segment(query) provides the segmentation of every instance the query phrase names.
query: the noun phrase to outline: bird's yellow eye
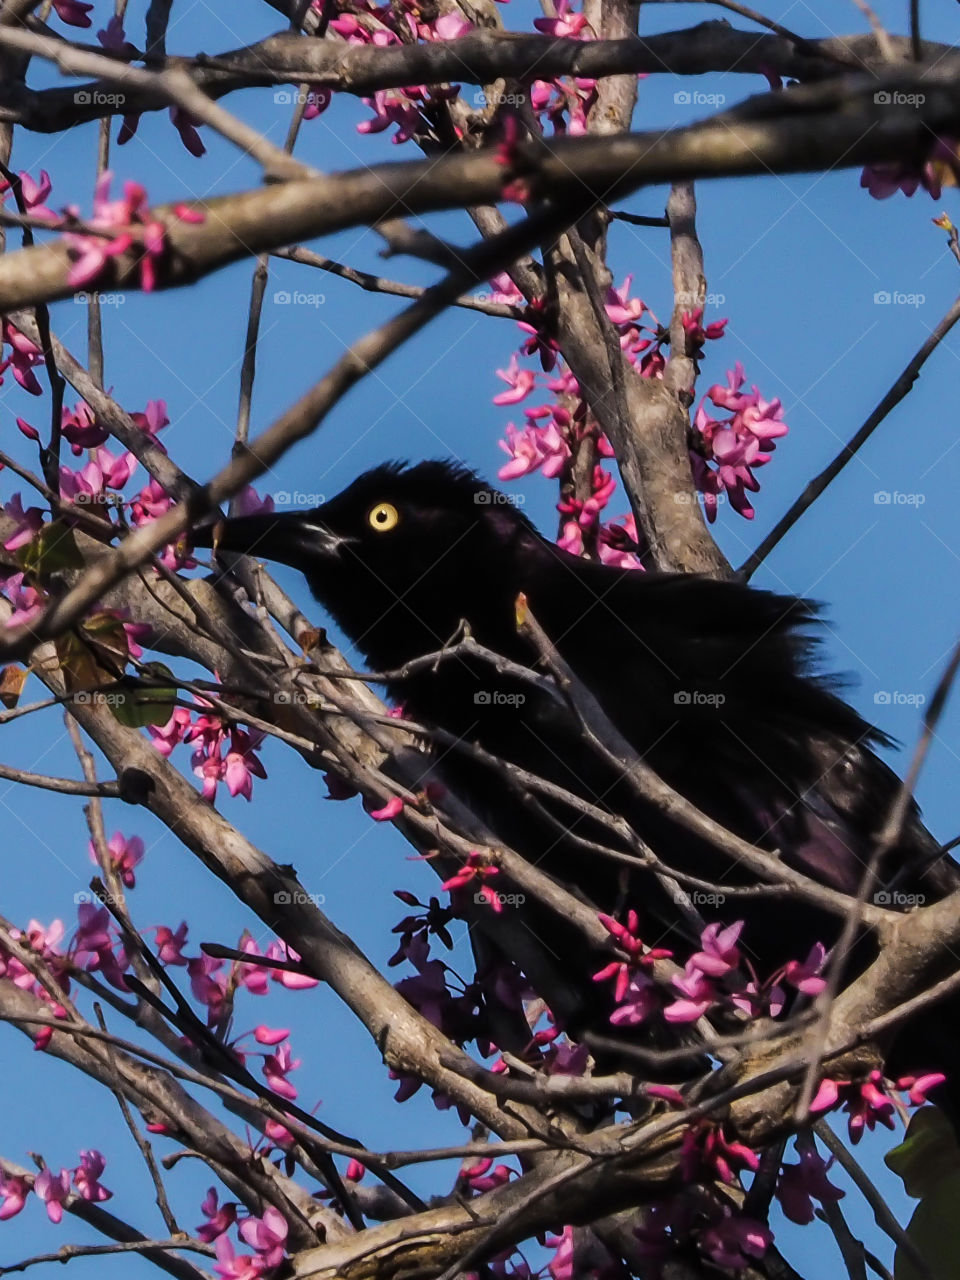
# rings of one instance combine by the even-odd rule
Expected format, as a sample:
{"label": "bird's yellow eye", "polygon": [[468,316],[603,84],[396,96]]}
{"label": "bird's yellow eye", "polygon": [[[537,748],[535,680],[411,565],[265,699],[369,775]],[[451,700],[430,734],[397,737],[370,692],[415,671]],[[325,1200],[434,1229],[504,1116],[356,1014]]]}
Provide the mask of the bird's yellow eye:
{"label": "bird's yellow eye", "polygon": [[399,512],[395,506],[387,502],[382,502],[375,505],[368,513],[367,520],[370,527],[377,532],[391,532],[399,522]]}

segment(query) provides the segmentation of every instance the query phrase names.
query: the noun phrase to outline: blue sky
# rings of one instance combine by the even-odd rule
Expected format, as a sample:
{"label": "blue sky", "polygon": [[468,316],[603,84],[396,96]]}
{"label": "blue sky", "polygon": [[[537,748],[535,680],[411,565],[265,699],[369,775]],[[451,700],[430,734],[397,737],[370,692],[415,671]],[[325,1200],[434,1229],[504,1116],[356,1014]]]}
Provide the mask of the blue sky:
{"label": "blue sky", "polygon": [[[701,183],[698,196],[709,293],[723,296],[707,318],[730,317],[726,338],[708,345],[702,391],[740,360],[765,397],[780,396],[791,431],[764,472],[752,524],[723,507],[715,532],[725,552],[738,563],[863,420],[960,290],[960,273],[932,219],[943,206],[958,216],[954,191],[936,205],[926,194],[876,203],[860,190],[856,171]],[[813,596],[827,604],[824,662],[852,676],[851,701],[910,747],[918,732],[917,697],[929,697],[955,638],[960,578],[954,500],[960,461],[955,421],[960,339],[953,333],[930,361],[916,389],[758,572],[755,585]],[[452,310],[354,389],[314,437],[291,452],[259,487],[333,494],[364,469],[386,458],[455,457],[491,477],[502,459],[495,444],[510,414],[490,402],[518,335],[511,322]],[[251,268],[242,262],[183,292],[127,298],[105,312],[106,382],[128,410],[165,397],[172,423],[164,438],[177,463],[201,479],[222,465],[233,439]],[[429,893],[436,881],[397,835],[369,821],[356,802],[326,802],[318,777],[285,749],[265,748],[269,781],[257,784],[253,805],[223,797],[223,811],[279,862],[294,861],[308,890],[325,895],[327,912],[381,964],[393,949],[389,928],[404,912],[390,891],[403,886]],[[423,1096],[397,1107],[373,1046],[323,988],[239,1006],[237,1030],[264,1020],[293,1026],[301,1099],[330,1123],[384,1149],[457,1140],[460,1130]],[[148,1231],[162,1232],[142,1166],[110,1097],[32,1050],[17,1033],[1,1028],[11,1086],[3,1115],[3,1154],[17,1160],[37,1150],[54,1166],[75,1164],[81,1147],[99,1146],[110,1158],[104,1181],[118,1192],[109,1207]],[[402,304],[288,262],[271,263],[253,404],[252,431],[263,430],[335,361],[349,343]],[[0,784],[5,836],[0,862],[4,915],[15,921],[74,917],[73,897],[89,880],[84,820],[75,801]],[[108,829],[144,835],[148,850],[131,903],[138,923],[177,925],[188,906],[192,940],[234,941],[245,924],[265,934],[148,814],[109,804]],[[256,167],[204,129],[209,155],[193,159],[163,114],[143,119],[134,142],[112,152],[117,177],[143,180],[153,202],[243,189],[258,183]],[[192,3],[176,8],[167,47],[176,53],[228,50],[280,28],[279,15],[263,5]],[[326,114],[304,126],[297,155],[329,171],[385,159],[415,159],[415,150],[355,133],[366,108],[338,97]],[[90,125],[61,139],[17,133],[14,166],[54,175],[53,206],[91,203],[97,129]],[[610,256],[617,280],[633,271],[636,290],[662,318],[670,309],[668,246],[664,231],[616,225]],[[641,81],[637,128],[687,124],[704,110],[673,101],[678,88],[723,95],[728,105],[765,88],[763,78],[729,76]],[[955,702],[942,723],[917,793],[931,827],[945,841],[960,831],[955,800],[960,714]],[[0,760],[28,768],[74,774],[76,767],[60,718],[52,713],[4,728]],[[434,279],[435,270],[415,261],[379,259],[380,238],[360,227],[316,244],[319,251],[355,266],[416,283]],[[0,1261],[92,1236],[78,1223],[54,1231],[35,1204],[0,1230]],[[864,29],[854,4],[768,4],[767,13],[807,36]],[[17,413],[42,423],[46,410],[7,378],[0,390],[2,447],[35,464],[13,421]],[[280,143],[290,111],[267,90],[234,95],[229,108]],[[799,1270],[838,1264],[831,1241],[818,1229],[777,1232]],[[197,1224],[202,1174],[181,1164],[171,1178],[172,1199],[187,1228]],[[66,301],[53,307],[53,330],[81,358],[85,348],[86,309]],[[718,17],[705,5],[645,8],[644,33]],[[526,510],[548,533],[553,527],[551,487],[536,477],[525,486]],[[473,238],[467,218],[448,214],[428,220],[437,233],[466,244]],[[924,14],[925,35],[952,43],[957,21],[953,13]],[[665,188],[635,194],[622,206],[641,214],[662,212]],[[277,576],[319,623],[325,622],[293,573],[280,569]],[[324,295],[315,307],[276,304],[274,292],[298,290]],[[851,1223],[886,1257],[868,1218],[848,1197]],[[874,5],[891,29],[902,30],[908,5]],[[506,25],[521,30],[533,14],[528,4],[504,8]],[[130,4],[127,31],[140,40],[145,3]],[[409,1179],[420,1190],[440,1190],[421,1170]],[[877,502],[882,493],[919,495],[910,502]],[[914,295],[913,303],[875,301],[877,294]],[[867,1163],[882,1181],[875,1142]],[[146,1263],[110,1262],[134,1275]],[[37,67],[33,84],[57,80]],[[907,1204],[887,1177],[895,1207]],[[109,15],[97,0],[95,29]],[[93,1275],[98,1263],[71,1263]],[[5,500],[16,486],[1,477]],[[627,510],[618,493],[610,512]]]}

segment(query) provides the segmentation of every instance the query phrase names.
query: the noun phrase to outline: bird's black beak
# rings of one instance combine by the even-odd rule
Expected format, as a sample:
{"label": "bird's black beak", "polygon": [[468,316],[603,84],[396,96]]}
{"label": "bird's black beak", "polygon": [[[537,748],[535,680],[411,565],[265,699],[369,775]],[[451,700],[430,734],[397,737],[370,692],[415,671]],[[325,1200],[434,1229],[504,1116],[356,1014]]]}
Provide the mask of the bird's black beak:
{"label": "bird's black beak", "polygon": [[327,560],[338,555],[348,539],[336,534],[320,522],[312,513],[286,512],[282,513],[266,513],[208,521],[194,531],[192,539],[196,546],[207,546],[288,564],[301,569],[312,560]]}

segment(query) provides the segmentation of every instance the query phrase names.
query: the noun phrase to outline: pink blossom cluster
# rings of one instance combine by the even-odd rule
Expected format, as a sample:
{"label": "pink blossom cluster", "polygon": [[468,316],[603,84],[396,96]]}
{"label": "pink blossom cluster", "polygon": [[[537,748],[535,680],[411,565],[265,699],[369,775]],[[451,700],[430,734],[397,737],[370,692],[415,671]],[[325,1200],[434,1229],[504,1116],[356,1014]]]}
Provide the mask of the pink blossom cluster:
{"label": "pink blossom cluster", "polygon": [[15,1216],[24,1208],[28,1195],[32,1192],[43,1204],[50,1221],[55,1224],[61,1223],[66,1202],[73,1197],[91,1203],[100,1203],[112,1197],[113,1193],[99,1182],[107,1161],[96,1148],[80,1151],[80,1163],[73,1169],[61,1168],[57,1174],[47,1166],[35,1175],[11,1175],[0,1172],[0,1220],[7,1220]]}
{"label": "pink blossom cluster", "polygon": [[[155,287],[157,266],[166,251],[166,227],[151,215],[145,187],[130,180],[124,183],[124,197],[114,200],[110,199],[111,171],[105,171],[97,180],[94,190],[93,213],[86,225],[98,234],[67,230],[65,238],[72,261],[67,283],[78,289],[103,279],[110,260],[126,253],[136,246],[140,256],[138,261],[140,288],[149,292]],[[204,215],[190,206],[179,204],[174,208],[175,217],[186,222],[202,222]],[[80,219],[80,211],[74,206],[67,206],[64,215],[75,223]]]}
{"label": "pink blossom cluster", "polygon": [[[367,44],[382,47],[392,44],[455,40],[473,30],[473,25],[458,12],[446,12],[425,21],[422,8],[411,0],[401,0],[400,4],[379,6],[368,0],[360,0],[351,12],[340,12],[328,25],[349,44]],[[379,91],[361,101],[373,112],[372,117],[360,123],[356,129],[364,134],[378,133],[395,126],[397,131],[391,139],[396,144],[406,142],[421,132],[432,128],[429,117],[434,108],[457,97],[460,91],[459,86],[431,87],[420,84]],[[326,92],[315,114],[327,106],[331,96]],[[322,11],[324,0],[314,0],[314,6]]]}
{"label": "pink blossom cluster", "polygon": [[671,1001],[649,973],[656,961],[673,956],[666,948],[646,948],[638,934],[639,920],[637,912],[630,910],[625,925],[602,913],[598,918],[613,939],[621,955],[594,974],[594,981],[614,981],[614,1000],[617,1006],[609,1018],[613,1025],[638,1025],[657,1015],[674,1024],[693,1022],[713,1010],[738,1010],[754,1017],[779,1015],[787,1001],[786,986],[811,997],[821,993],[826,981],[819,975],[827,955],[822,944],[815,944],[804,961],[791,961],[761,983],[738,944],[743,925],[741,920],[725,927],[719,923],[707,924],[700,938],[700,949],[688,958],[681,973],[670,979],[675,993]]}
{"label": "pink blossom cluster", "polygon": [[811,1145],[797,1146],[796,1153],[800,1161],[795,1164],[782,1163],[776,1187],[776,1196],[786,1217],[800,1225],[806,1225],[813,1221],[815,1216],[814,1200],[820,1203],[835,1203],[847,1194],[830,1182],[827,1175],[834,1159],[825,1162]]}
{"label": "pink blossom cluster", "polygon": [[734,1209],[710,1190],[700,1185],[695,1185],[654,1203],[643,1225],[634,1232],[646,1265],[642,1274],[650,1280],[660,1280],[674,1256],[682,1257],[692,1243],[703,1258],[717,1267],[734,1272],[742,1270],[755,1260],[762,1258],[773,1242],[773,1233],[767,1225]]}
{"label": "pink blossom cluster", "polygon": [[942,1084],[946,1078],[941,1072],[904,1077],[889,1085],[880,1070],[874,1069],[861,1081],[847,1081],[824,1078],[810,1106],[810,1112],[817,1114],[840,1108],[848,1115],[848,1130],[851,1141],[857,1144],[865,1131],[871,1131],[879,1124],[893,1130],[895,1105],[889,1094],[889,1087],[906,1095],[904,1101],[906,1105],[918,1106],[926,1104],[928,1092]]}
{"label": "pink blossom cluster", "polygon": [[[708,520],[715,521],[719,496],[726,492],[734,509],[748,520],[756,513],[747,495],[760,489],[753,470],[770,461],[776,446],[774,441],[788,433],[788,425],[782,421],[782,408],[780,400],[764,401],[755,385],[749,393],[742,390],[745,376],[742,364],[738,361],[734,370],[728,371],[726,386],[713,385],[702,400],[694,419],[696,441],[690,452],[695,484],[704,496],[704,504]],[[706,409],[707,401],[731,414],[730,418],[718,419]]]}
{"label": "pink blossom cluster", "polygon": [[[129,484],[137,469],[136,457],[129,451],[116,455],[103,444],[109,438],[109,429],[97,419],[95,412],[86,402],[80,401],[72,408],[64,407],[61,412],[61,434],[76,458],[88,453],[86,464],[77,469],[62,464],[60,468],[60,495],[63,501],[82,508],[87,516],[94,515],[112,524],[110,514],[115,508],[125,507],[130,523],[136,526],[149,523],[165,513],[173,504],[173,500],[156,480],[150,479],[133,497],[125,498],[120,493]],[[18,493],[3,509],[17,524],[16,534],[4,544],[7,550],[14,550],[29,543],[42,527],[42,513],[38,507],[24,509]],[[150,400],[143,411],[131,412],[131,418],[159,449],[166,452],[158,433],[169,424],[166,401]],[[196,562],[190,557],[185,546],[168,545],[161,552],[160,559],[171,570],[194,567]],[[238,496],[238,505],[244,514],[258,510],[272,510],[272,498],[259,499],[253,489],[249,487]],[[26,420],[18,417],[16,421],[20,430],[28,439],[39,442],[39,431]]]}
{"label": "pink blossom cluster", "polygon": [[482,853],[474,851],[469,854],[467,862],[451,877],[442,883],[441,888],[453,894],[472,886],[477,899],[482,899],[497,913],[502,911],[501,895],[487,882],[499,874],[499,869],[484,862]]}
{"label": "pink blossom cluster", "polygon": [[202,780],[202,796],[211,803],[215,800],[219,783],[224,783],[231,796],[243,795],[248,801],[252,798],[253,777],[266,778],[265,768],[256,753],[266,735],[260,730],[244,730],[235,725],[226,725],[200,696],[194,699],[201,710],[196,713],[185,707],[175,707],[169,719],[163,726],[147,726],[157,751],[168,758],[179,743],[194,744],[191,762],[194,774]]}
{"label": "pink blossom cluster", "polygon": [[[570,77],[547,81],[541,80],[534,81],[530,89],[530,103],[545,132],[548,123],[555,135],[583,136],[587,131],[588,115],[597,100],[597,83],[595,79],[584,77]],[[579,39],[593,38],[582,33],[590,30],[582,13],[554,20],[546,19],[535,20],[535,25],[570,22],[578,24]]]}
{"label": "pink blossom cluster", "polygon": [[[267,1205],[261,1217],[250,1215],[238,1220],[236,1202],[227,1202],[220,1206],[216,1189],[211,1187],[200,1207],[206,1220],[196,1228],[197,1236],[206,1243],[215,1243],[217,1261],[212,1269],[223,1280],[255,1280],[280,1266],[286,1255],[286,1245],[289,1228],[286,1219],[275,1206]],[[253,1250],[253,1254],[238,1254],[227,1233],[236,1224],[239,1238]]]}
{"label": "pink blossom cluster", "polygon": [[956,185],[955,176],[960,146],[956,139],[935,137],[926,160],[921,163],[911,160],[900,160],[866,166],[861,173],[860,186],[874,198],[880,200],[887,199],[898,191],[911,198],[922,187],[935,201],[940,199],[944,185]]}
{"label": "pink blossom cluster", "polygon": [[[507,368],[496,372],[508,388],[492,397],[495,405],[518,405],[530,396],[542,380],[546,389],[557,397],[556,401],[524,408],[526,424],[522,429],[511,422],[506,425],[506,438],[498,443],[510,460],[497,471],[500,480],[513,480],[539,471],[546,479],[564,478],[574,455],[570,444],[592,436],[598,457],[610,458],[614,454],[609,442],[590,421],[575,378],[566,370],[553,377],[520,367],[515,352]],[[591,494],[585,501],[565,493],[557,504],[563,526],[558,545],[575,554],[581,554],[588,542],[595,546],[602,562],[628,568],[641,567],[632,549],[636,544],[636,528],[632,514],[618,523],[603,524],[600,518],[616,488],[616,480],[597,462],[591,475]],[[520,325],[535,333],[535,328],[526,322]]]}
{"label": "pink blossom cluster", "polygon": [[[568,480],[574,452],[586,435],[593,435],[600,459],[614,456],[609,442],[592,422],[574,375],[563,366],[555,374],[558,352],[548,333],[543,306],[527,305],[520,326],[529,336],[498,376],[507,387],[493,396],[494,405],[518,406],[534,393],[542,379],[556,401],[524,408],[525,426],[510,422],[499,445],[509,458],[497,473],[501,480],[513,480],[537,472],[550,479]],[[734,509],[748,520],[756,514],[746,494],[759,490],[754,471],[771,459],[776,439],[788,433],[779,400],[765,401],[756,386],[745,392],[742,364],[728,373],[727,386],[713,385],[702,401],[694,419],[690,457],[695,487],[703,494],[707,519],[715,521],[720,494],[727,493]],[[616,485],[599,464],[592,477],[590,497],[584,501],[564,496],[558,504],[562,524],[559,545],[576,554],[598,554],[602,562],[629,568],[641,567],[635,553],[637,533],[632,516],[617,524],[601,524],[598,519]],[[642,378],[662,378],[670,334],[642,299],[632,294],[632,276],[628,275],[620,287],[610,286],[605,303],[607,316],[618,331],[621,349]],[[723,337],[727,319],[705,322],[702,306],[682,315],[687,354],[699,361],[707,343]],[[493,280],[495,300],[519,306],[525,301],[507,275]],[[519,357],[539,355],[545,375],[520,365]],[[731,415],[723,419],[708,411],[707,402]]]}

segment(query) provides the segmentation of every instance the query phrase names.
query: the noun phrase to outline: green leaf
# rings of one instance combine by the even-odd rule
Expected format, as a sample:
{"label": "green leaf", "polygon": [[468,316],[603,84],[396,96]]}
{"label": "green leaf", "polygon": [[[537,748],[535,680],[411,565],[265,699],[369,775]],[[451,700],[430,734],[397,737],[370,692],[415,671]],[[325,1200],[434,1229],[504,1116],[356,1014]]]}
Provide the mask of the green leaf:
{"label": "green leaf", "polygon": [[[936,1280],[960,1280],[960,1152],[952,1126],[940,1108],[928,1106],[915,1113],[909,1124],[904,1142],[886,1154],[884,1163],[902,1178],[907,1195],[921,1198],[906,1229],[906,1233]],[[894,1272],[896,1280],[923,1280],[923,1275],[905,1250],[898,1247],[895,1257]]]}
{"label": "green leaf", "polygon": [[[108,696],[108,705],[118,722],[129,727],[141,728],[150,725],[162,725],[167,723],[173,713],[177,691],[175,687],[157,686],[144,686],[141,681],[128,676],[111,686]],[[172,672],[161,662],[145,664],[144,672],[154,679],[174,678]]]}
{"label": "green leaf", "polygon": [[40,577],[47,576],[60,570],[81,568],[84,562],[76,543],[73,529],[55,521],[44,525],[32,541],[17,551],[17,558],[23,569]]}

